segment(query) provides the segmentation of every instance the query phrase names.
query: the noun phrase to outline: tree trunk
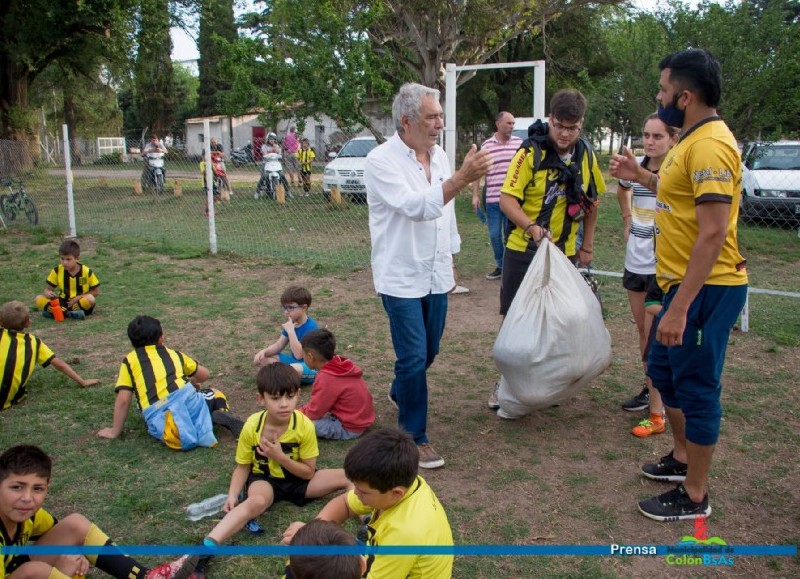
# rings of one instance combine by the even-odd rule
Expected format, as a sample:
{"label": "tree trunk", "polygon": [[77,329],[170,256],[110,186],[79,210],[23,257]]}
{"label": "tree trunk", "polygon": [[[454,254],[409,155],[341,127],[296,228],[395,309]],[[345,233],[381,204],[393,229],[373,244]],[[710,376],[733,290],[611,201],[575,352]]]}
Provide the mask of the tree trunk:
{"label": "tree trunk", "polygon": [[27,109],[28,95],[28,76],[11,58],[7,53],[0,52],[0,64],[2,71],[0,78],[0,139],[20,140],[25,138],[23,128],[17,125],[20,113]]}

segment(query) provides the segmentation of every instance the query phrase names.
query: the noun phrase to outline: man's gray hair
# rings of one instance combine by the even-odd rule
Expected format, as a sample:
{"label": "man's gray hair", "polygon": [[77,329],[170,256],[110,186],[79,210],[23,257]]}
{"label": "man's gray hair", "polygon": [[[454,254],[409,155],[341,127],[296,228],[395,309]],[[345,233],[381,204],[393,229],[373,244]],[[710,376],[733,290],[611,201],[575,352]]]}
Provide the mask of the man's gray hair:
{"label": "man's gray hair", "polygon": [[402,85],[393,102],[392,109],[392,114],[396,129],[399,134],[403,134],[403,128],[401,123],[403,116],[408,117],[410,121],[415,123],[419,122],[419,115],[421,108],[423,98],[429,96],[438,101],[440,97],[440,91],[417,83],[407,83]]}

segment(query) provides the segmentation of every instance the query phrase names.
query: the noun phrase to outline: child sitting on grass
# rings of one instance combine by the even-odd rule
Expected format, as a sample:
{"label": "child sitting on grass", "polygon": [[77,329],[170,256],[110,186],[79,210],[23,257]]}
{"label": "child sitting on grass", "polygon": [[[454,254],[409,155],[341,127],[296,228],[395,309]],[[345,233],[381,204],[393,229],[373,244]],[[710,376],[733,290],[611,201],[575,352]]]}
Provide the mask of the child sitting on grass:
{"label": "child sitting on grass", "polygon": [[28,307],[19,301],[12,301],[4,304],[0,310],[0,366],[2,373],[0,384],[0,411],[5,410],[24,399],[27,392],[27,382],[38,364],[44,367],[50,365],[83,387],[93,386],[99,383],[98,379],[85,380],[74,371],[69,364],[57,357],[43,341],[32,334],[25,332],[31,323]]}
{"label": "child sitting on grass", "polygon": [[213,447],[218,443],[213,431],[213,423],[227,427],[237,439],[243,425],[241,421],[230,413],[224,394],[216,389],[200,390],[198,385],[210,377],[209,371],[187,355],[164,346],[164,337],[160,321],[149,316],[136,316],[128,326],[128,336],[134,348],[122,362],[118,376],[112,426],[101,430],[97,433],[101,438],[114,439],[121,435],[134,393],[150,434],[174,450],[189,450],[198,446]]}
{"label": "child sitting on grass", "polygon": [[[342,524],[346,519],[371,514],[367,529],[367,543],[371,546],[453,546],[452,532],[445,512],[432,489],[418,473],[419,463],[419,452],[412,436],[396,428],[387,428],[367,434],[348,451],[344,461],[344,471],[354,489],[334,498],[320,512],[316,518]],[[449,579],[452,575],[453,555],[405,555],[379,555],[369,558],[366,577],[379,577],[383,579]],[[296,521],[288,527],[283,536],[283,543],[288,545],[304,523]]]}
{"label": "child sitting on grass", "polygon": [[[293,555],[289,556],[289,564],[285,570],[284,579],[360,579],[366,570],[366,558],[355,554],[351,555],[342,554],[332,555]],[[356,546],[356,539],[336,523],[317,519],[308,523],[298,530],[291,542],[291,546]]]}
{"label": "child sitting on grass", "polygon": [[60,579],[86,575],[90,564],[112,576],[123,579],[187,579],[193,571],[198,558],[185,556],[171,563],[166,563],[150,569],[119,551],[106,534],[82,515],[74,513],[58,521],[42,507],[49,489],[52,467],[51,458],[37,446],[19,445],[6,450],[0,458],[0,547],[21,547],[35,542],[36,546],[65,546],[107,547],[102,555],[19,555],[3,553],[0,559],[0,578],[13,579],[39,578]]}
{"label": "child sitting on grass", "polygon": [[[261,366],[271,364],[279,361],[291,365],[300,376],[302,383],[313,383],[317,371],[311,369],[305,364],[302,347],[300,341],[305,334],[312,330],[317,329],[317,323],[307,314],[312,298],[310,293],[306,288],[299,286],[291,286],[283,292],[280,299],[282,308],[287,320],[282,326],[281,335],[274,343],[259,351],[254,358],[254,365]],[[290,353],[282,353],[288,344]]]}
{"label": "child sitting on grass", "polygon": [[372,397],[363,379],[363,371],[350,360],[335,354],[336,342],[332,333],[326,329],[317,329],[305,334],[301,341],[305,362],[308,367],[318,372],[313,385],[310,401],[298,409],[314,422],[317,438],[348,440],[359,437],[374,421],[375,415]]}
{"label": "child sitting on grass", "polygon": [[[235,465],[223,511],[227,513],[205,538],[204,545],[212,549],[226,541],[245,526],[248,521],[263,514],[274,502],[289,501],[301,507],[311,500],[351,487],[342,469],[316,469],[319,452],[313,423],[296,409],[300,388],[300,379],[295,370],[281,362],[260,368],[257,377],[257,401],[266,409],[247,418],[239,440],[235,460]],[[240,501],[241,492],[246,490],[246,498]],[[205,567],[206,559],[200,566]]]}
{"label": "child sitting on grass", "polygon": [[60,264],[52,269],[46,280],[46,286],[41,295],[36,296],[35,301],[36,307],[43,312],[44,317],[53,318],[50,303],[53,298],[58,298],[65,317],[76,319],[84,319],[93,312],[96,298],[100,292],[100,283],[97,277],[89,267],[79,262],[80,254],[80,246],[74,239],[67,239],[59,245]]}

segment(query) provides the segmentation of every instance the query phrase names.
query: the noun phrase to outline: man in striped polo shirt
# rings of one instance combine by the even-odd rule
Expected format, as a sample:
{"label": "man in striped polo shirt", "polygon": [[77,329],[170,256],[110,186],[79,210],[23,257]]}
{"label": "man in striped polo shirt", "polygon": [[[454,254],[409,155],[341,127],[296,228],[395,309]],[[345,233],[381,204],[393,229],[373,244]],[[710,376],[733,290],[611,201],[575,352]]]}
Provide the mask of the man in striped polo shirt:
{"label": "man in striped polo shirt", "polygon": [[[487,219],[490,241],[497,267],[485,277],[491,280],[501,279],[505,237],[504,226],[506,219],[499,206],[500,190],[505,180],[508,168],[514,155],[522,143],[522,139],[513,135],[515,120],[513,115],[508,112],[502,111],[495,118],[495,123],[497,130],[491,137],[482,143],[481,148],[489,151],[492,155],[493,163],[485,178],[485,194],[484,209]],[[472,198],[473,210],[477,213],[480,204],[479,181],[472,183],[473,196]]]}

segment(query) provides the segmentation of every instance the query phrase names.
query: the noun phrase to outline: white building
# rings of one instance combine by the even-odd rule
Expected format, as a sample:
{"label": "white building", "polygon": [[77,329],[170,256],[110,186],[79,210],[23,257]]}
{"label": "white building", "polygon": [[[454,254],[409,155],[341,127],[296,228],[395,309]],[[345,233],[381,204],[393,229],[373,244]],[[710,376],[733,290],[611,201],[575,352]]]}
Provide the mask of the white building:
{"label": "white building", "polygon": [[[201,155],[204,147],[203,125],[205,120],[209,121],[209,138],[217,136],[227,155],[234,149],[243,147],[252,141],[258,149],[268,133],[274,130],[281,140],[291,126],[298,126],[296,119],[281,120],[277,126],[271,129],[263,126],[259,120],[257,111],[240,115],[199,117],[187,119],[185,123],[185,155],[192,157]],[[331,118],[322,114],[317,118],[309,117],[305,118],[305,129],[302,134],[298,134],[298,138],[308,138],[318,156],[323,155],[330,145],[340,145],[348,138]],[[392,135],[395,129],[391,116],[381,112],[376,101],[371,108],[373,112],[371,116],[373,124],[386,136]],[[369,131],[363,130],[356,134],[347,134],[351,136],[370,135]]]}

